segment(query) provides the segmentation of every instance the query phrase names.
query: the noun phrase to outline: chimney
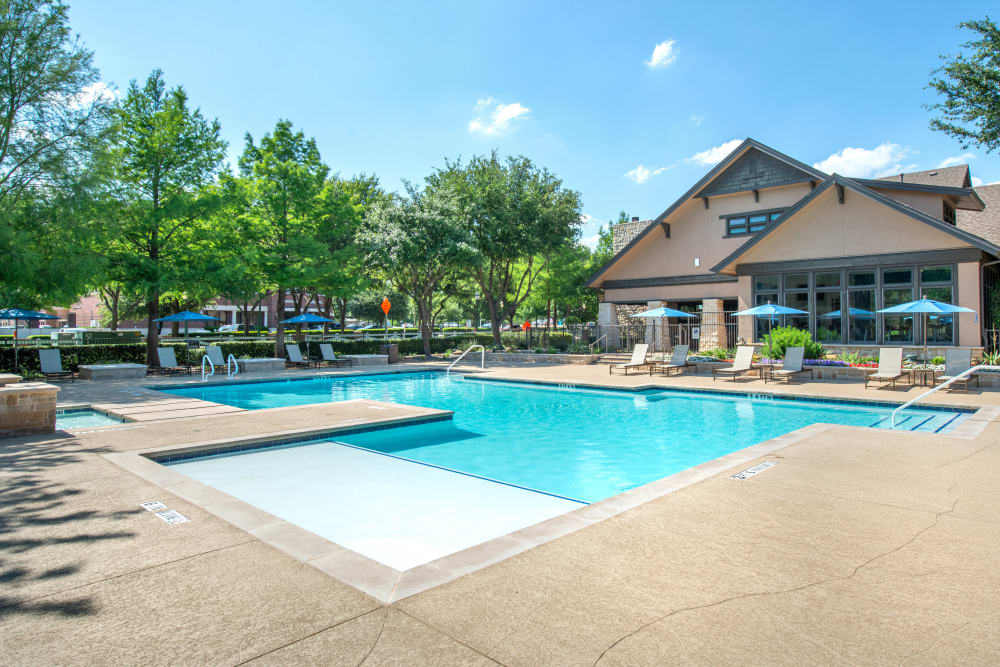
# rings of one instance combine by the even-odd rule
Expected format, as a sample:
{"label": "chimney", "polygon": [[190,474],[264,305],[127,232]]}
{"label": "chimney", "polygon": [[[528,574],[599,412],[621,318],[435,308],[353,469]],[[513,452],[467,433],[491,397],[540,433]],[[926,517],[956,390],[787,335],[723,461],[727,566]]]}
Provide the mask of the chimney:
{"label": "chimney", "polygon": [[632,222],[637,222],[639,221],[639,217],[637,216],[633,216],[631,219]]}

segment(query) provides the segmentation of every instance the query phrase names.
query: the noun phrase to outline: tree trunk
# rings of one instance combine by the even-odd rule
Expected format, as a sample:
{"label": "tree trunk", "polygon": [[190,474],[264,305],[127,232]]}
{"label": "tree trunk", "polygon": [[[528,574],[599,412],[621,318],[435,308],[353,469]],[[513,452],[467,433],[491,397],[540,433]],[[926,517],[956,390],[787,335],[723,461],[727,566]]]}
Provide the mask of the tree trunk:
{"label": "tree trunk", "polygon": [[346,298],[338,297],[337,300],[339,312],[339,319],[340,329],[342,333],[346,326]]}
{"label": "tree trunk", "polygon": [[281,322],[286,319],[285,302],[285,288],[281,287],[276,292],[276,309],[277,317],[275,341],[275,357],[284,359],[285,355],[284,326]]}
{"label": "tree trunk", "polygon": [[501,330],[502,324],[501,315],[498,310],[496,301],[491,295],[487,294],[485,296],[489,313],[492,329],[493,343],[495,347],[502,347]]}
{"label": "tree trunk", "polygon": [[420,320],[421,336],[425,358],[431,358],[431,347],[430,306],[427,302],[427,297],[417,298],[418,315]]}
{"label": "tree trunk", "polygon": [[159,342],[158,325],[154,320],[159,319],[159,289],[154,287],[150,289],[147,302],[147,337],[146,360],[148,366],[159,366],[159,363],[157,350]]}

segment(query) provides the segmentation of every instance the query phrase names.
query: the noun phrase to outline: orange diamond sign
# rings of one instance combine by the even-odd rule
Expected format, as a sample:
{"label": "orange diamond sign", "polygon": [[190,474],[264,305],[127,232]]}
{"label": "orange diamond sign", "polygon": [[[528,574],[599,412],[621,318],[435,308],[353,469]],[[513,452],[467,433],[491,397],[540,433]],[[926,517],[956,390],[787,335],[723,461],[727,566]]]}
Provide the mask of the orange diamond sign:
{"label": "orange diamond sign", "polygon": [[381,309],[387,317],[389,310],[390,312],[391,305],[390,301],[385,297],[381,303]]}

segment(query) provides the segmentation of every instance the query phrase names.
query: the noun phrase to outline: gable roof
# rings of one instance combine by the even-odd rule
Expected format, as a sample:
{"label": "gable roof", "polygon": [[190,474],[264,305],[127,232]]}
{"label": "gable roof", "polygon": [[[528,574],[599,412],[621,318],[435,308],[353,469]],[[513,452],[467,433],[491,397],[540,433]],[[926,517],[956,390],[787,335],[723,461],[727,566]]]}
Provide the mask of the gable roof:
{"label": "gable roof", "polygon": [[789,209],[776,221],[757,234],[716,265],[711,268],[711,272],[720,272],[732,264],[750,249],[791,219],[811,202],[832,187],[839,186],[870,198],[910,217],[933,227],[995,256],[1000,256],[1000,247],[982,238],[936,218],[873,190],[853,180],[834,173],[806,196]]}
{"label": "gable roof", "polygon": [[648,226],[638,234],[595,273],[586,283],[586,287],[594,287],[599,278],[603,274],[633,247],[682,205],[690,199],[698,195],[703,189],[747,151],[753,149],[779,162],[805,173],[803,180],[822,180],[828,178],[825,173],[778,151],[751,138],[747,138],[687,191],[664,211],[650,222]]}
{"label": "gable roof", "polygon": [[1000,182],[975,188],[976,193],[985,206],[980,211],[964,210],[957,211],[957,224],[959,228],[981,237],[994,244],[1000,245]]}
{"label": "gable roof", "polygon": [[928,185],[935,185],[959,188],[967,188],[971,186],[971,182],[968,164],[900,174],[879,178],[875,180]]}
{"label": "gable roof", "polygon": [[962,188],[939,185],[932,185],[916,183],[888,181],[881,179],[859,179],[855,178],[854,181],[866,187],[878,190],[896,190],[926,192],[943,195],[953,198],[956,209],[979,211],[983,210],[985,204],[973,188],[967,187]]}

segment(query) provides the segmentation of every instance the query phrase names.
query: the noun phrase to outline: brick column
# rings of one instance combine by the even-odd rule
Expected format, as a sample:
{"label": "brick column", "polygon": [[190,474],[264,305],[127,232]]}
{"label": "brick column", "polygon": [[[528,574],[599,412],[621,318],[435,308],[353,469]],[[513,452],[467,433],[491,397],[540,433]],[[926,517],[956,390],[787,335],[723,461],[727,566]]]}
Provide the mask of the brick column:
{"label": "brick column", "polygon": [[58,387],[43,382],[30,382],[26,383],[13,383],[0,386],[0,436],[25,433],[54,432]]}

